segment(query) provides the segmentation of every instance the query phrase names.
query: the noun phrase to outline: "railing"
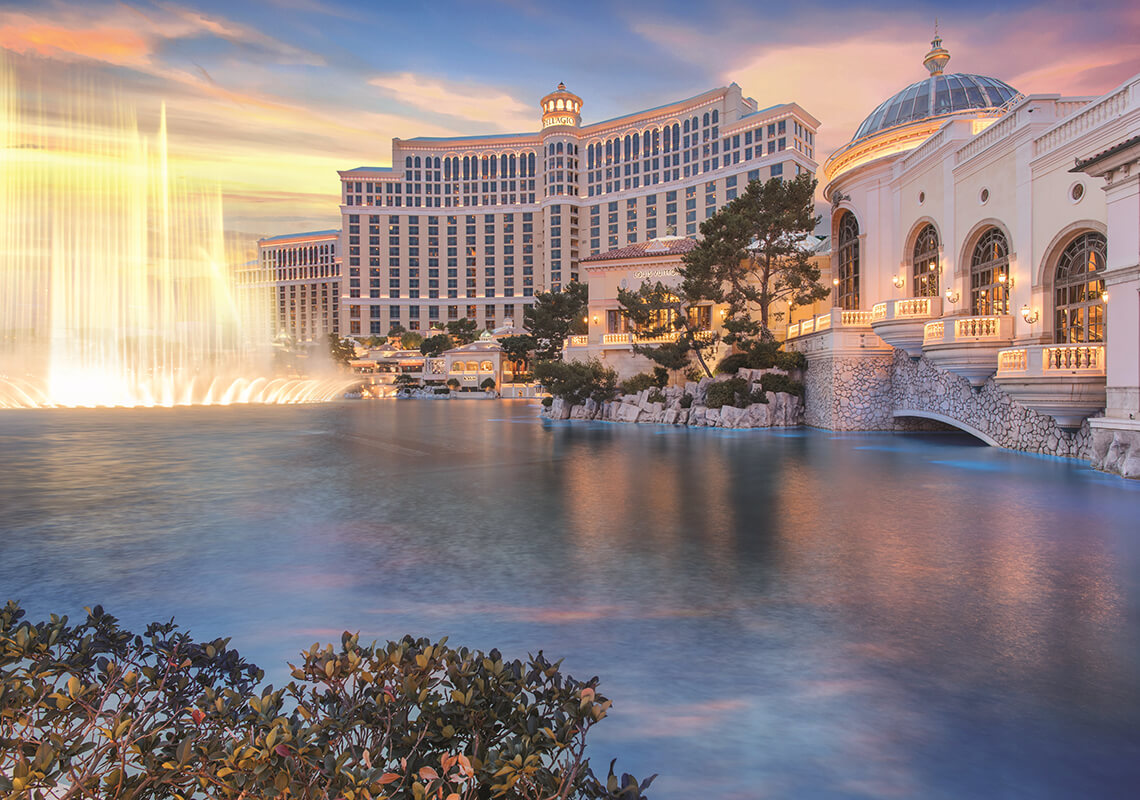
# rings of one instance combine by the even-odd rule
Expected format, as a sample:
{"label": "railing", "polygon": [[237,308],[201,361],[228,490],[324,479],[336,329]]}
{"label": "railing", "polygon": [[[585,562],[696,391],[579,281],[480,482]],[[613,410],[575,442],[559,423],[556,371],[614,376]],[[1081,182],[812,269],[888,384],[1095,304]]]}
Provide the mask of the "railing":
{"label": "railing", "polygon": [[1044,371],[1075,371],[1079,370],[1104,372],[1104,347],[1092,345],[1047,346],[1043,351],[1042,366]]}
{"label": "railing", "polygon": [[945,333],[945,323],[941,321],[927,323],[924,327],[923,339],[924,343],[932,341],[943,340]]}
{"label": "railing", "polygon": [[831,315],[827,314],[816,318],[815,330],[818,331],[826,329],[831,327],[832,319]]}
{"label": "railing", "polygon": [[872,321],[878,321],[886,318],[887,304],[886,302],[881,302],[876,304],[872,308]]}
{"label": "railing", "polygon": [[1023,348],[998,351],[998,375],[1011,372],[1025,372],[1028,368],[1028,351]]}
{"label": "railing", "polygon": [[920,298],[911,298],[894,301],[894,314],[895,318],[906,317],[926,317],[932,315],[932,307],[931,298],[927,297]]}
{"label": "railing", "polygon": [[1039,156],[1072,139],[1104,122],[1121,116],[1127,108],[1129,91],[1135,87],[1135,82],[1122,87],[1120,91],[1097,102],[1088,104],[1084,111],[1079,111],[1063,120],[1034,141],[1034,156]]}
{"label": "railing", "polygon": [[955,320],[955,338],[960,339],[965,337],[976,338],[998,338],[1000,334],[1000,318],[995,316],[962,318]]}
{"label": "railing", "polygon": [[588,335],[574,335],[569,337],[568,342],[568,347],[584,347],[589,345],[589,339]]}
{"label": "railing", "polygon": [[626,332],[628,333],[609,333],[603,335],[603,344],[609,345],[618,344],[631,344],[633,340],[633,334]]}
{"label": "railing", "polygon": [[841,324],[844,326],[869,326],[872,320],[872,312],[860,311],[843,311],[841,315]]}
{"label": "railing", "polygon": [[816,318],[815,317],[805,320],[800,323],[800,331],[801,335],[811,333],[815,331]]}
{"label": "railing", "polygon": [[787,338],[792,338],[796,337],[800,335],[800,323],[793,323],[788,326],[787,333]]}
{"label": "railing", "polygon": [[925,158],[944,143],[946,136],[945,130],[941,130],[932,136],[924,143],[909,154],[903,158],[903,170],[909,169],[912,165]]}

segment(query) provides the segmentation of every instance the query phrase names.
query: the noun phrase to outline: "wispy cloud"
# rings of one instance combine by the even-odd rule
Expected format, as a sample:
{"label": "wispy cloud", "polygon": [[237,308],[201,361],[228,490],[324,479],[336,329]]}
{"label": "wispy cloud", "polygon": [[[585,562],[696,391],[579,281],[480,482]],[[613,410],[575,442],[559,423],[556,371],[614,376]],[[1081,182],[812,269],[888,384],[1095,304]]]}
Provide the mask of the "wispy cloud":
{"label": "wispy cloud", "polygon": [[503,131],[517,131],[535,127],[537,109],[512,97],[498,88],[467,84],[453,84],[435,79],[425,78],[409,72],[402,73],[376,76],[368,82],[380,89],[390,98],[400,103],[429,112],[472,122],[485,123]]}

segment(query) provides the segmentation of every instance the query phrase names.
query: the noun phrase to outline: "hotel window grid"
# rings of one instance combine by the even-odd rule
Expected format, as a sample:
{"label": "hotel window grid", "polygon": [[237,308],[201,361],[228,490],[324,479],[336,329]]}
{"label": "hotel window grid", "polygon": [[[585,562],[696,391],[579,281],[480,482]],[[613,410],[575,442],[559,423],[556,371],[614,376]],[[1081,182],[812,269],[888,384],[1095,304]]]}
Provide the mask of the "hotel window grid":
{"label": "hotel window grid", "polygon": [[846,211],[840,221],[838,240],[838,274],[839,284],[836,288],[836,305],[845,310],[858,310],[860,301],[859,294],[860,255],[859,227],[854,215]]}
{"label": "hotel window grid", "polygon": [[1003,233],[995,227],[988,228],[975,246],[971,258],[970,274],[971,290],[971,312],[979,316],[1008,314],[1009,300],[1008,292],[1009,252],[1008,243]]}
{"label": "hotel window grid", "polygon": [[939,239],[937,231],[932,224],[927,224],[920,231],[914,245],[912,256],[912,288],[914,297],[937,297],[939,293]]}
{"label": "hotel window grid", "polygon": [[1106,263],[1106,239],[1099,232],[1088,232],[1077,237],[1064,250],[1059,259],[1054,278],[1055,320],[1054,338],[1056,343],[1068,343],[1073,344],[1104,341],[1103,273]]}

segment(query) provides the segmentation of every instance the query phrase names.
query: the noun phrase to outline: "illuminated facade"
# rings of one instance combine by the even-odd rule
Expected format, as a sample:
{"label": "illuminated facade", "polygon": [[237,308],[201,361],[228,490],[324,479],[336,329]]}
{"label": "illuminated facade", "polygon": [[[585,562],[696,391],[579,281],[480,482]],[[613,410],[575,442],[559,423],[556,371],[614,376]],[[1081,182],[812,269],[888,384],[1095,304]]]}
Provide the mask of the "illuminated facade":
{"label": "illuminated facade", "polygon": [[[1140,358],[1138,254],[1137,147],[1128,148],[1140,132],[1140,75],[1101,97],[1023,96],[1001,81],[981,76],[943,73],[950,56],[937,37],[924,62],[930,75],[893,96],[871,113],[852,141],[830,156],[824,165],[825,197],[832,203],[832,265],[837,283],[834,310],[792,326],[789,346],[809,354],[817,400],[808,399],[807,422],[831,428],[892,430],[924,417],[964,428],[995,445],[1085,458],[1097,448],[1098,430],[1137,430]],[[856,384],[875,387],[880,403],[859,405],[849,389]]]}
{"label": "illuminated facade", "polygon": [[277,236],[259,240],[257,268],[246,276],[245,282],[249,290],[268,289],[271,296],[271,323],[274,336],[287,335],[299,342],[313,342],[328,334],[341,336],[340,313],[341,262],[338,229]]}
{"label": "illuminated facade", "polygon": [[666,105],[598,123],[581,125],[582,99],[561,85],[541,100],[541,131],[478,137],[394,139],[391,167],[361,167],[341,172],[341,245],[346,273],[342,289],[342,336],[384,335],[394,325],[422,331],[458,318],[474,318],[481,328],[493,329],[509,318],[520,320],[536,292],[554,290],[583,277],[579,264],[586,257],[666,234],[671,227],[683,236],[696,236],[699,223],[736,195],[750,180],[815,172],[814,147],[818,121],[794,103],[761,109],[734,84]]}

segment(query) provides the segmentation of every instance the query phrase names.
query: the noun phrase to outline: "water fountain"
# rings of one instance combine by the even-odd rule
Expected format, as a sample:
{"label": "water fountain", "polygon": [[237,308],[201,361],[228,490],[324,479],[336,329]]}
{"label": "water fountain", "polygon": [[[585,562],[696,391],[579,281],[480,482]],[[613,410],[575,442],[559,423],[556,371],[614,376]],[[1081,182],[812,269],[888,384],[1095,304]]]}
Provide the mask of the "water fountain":
{"label": "water fountain", "polygon": [[22,84],[15,69],[0,56],[0,408],[103,406],[167,406],[208,404],[317,402],[337,398],[351,381],[341,375],[324,379],[272,377],[265,349],[254,347],[237,303],[227,259],[220,191],[175,176],[167,148],[165,108],[155,136],[143,136],[133,110],[112,93],[89,85],[82,92],[99,102],[53,101]]}

